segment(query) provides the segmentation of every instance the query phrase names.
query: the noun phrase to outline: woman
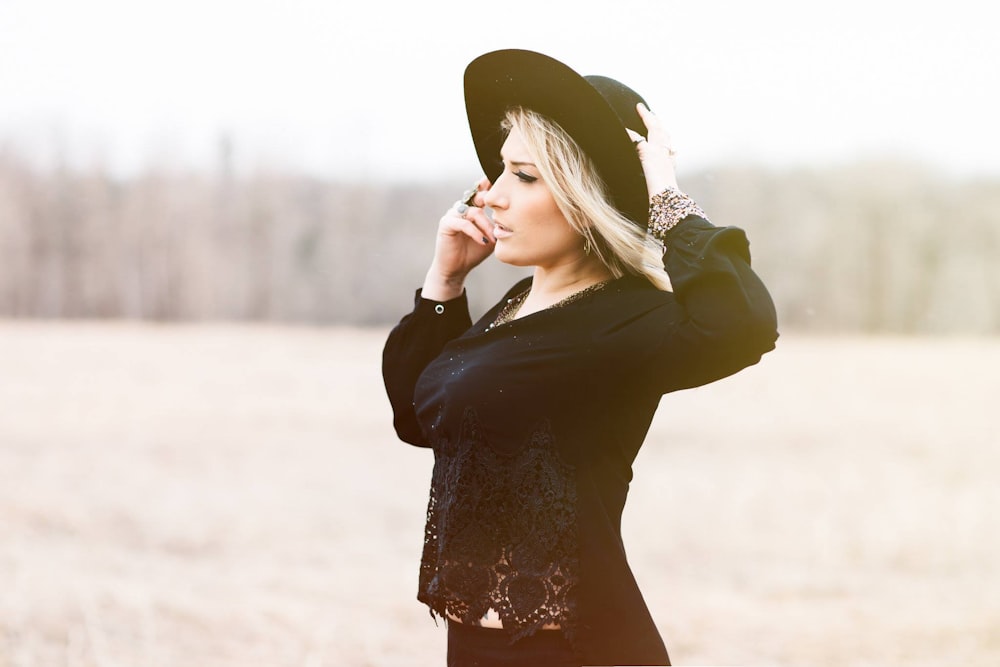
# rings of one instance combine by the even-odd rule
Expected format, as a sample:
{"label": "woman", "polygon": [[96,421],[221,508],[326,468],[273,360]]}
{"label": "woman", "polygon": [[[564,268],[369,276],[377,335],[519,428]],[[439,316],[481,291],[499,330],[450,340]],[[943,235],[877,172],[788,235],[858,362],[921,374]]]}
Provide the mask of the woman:
{"label": "woman", "polygon": [[[391,332],[384,350],[383,373],[399,438],[414,445],[433,448],[435,458],[417,597],[448,622],[448,665],[668,665],[668,656],[627,563],[619,526],[633,464],[662,394],[711,382],[757,362],[777,338],[774,307],[764,286],[750,268],[747,238],[740,229],[714,227],[695,203],[678,190],[667,133],[636,92],[609,78],[581,76],[561,63],[537,53],[509,49],[480,56],[465,70],[466,104],[475,145],[486,176],[466,201],[457,203],[440,219],[434,257],[412,312]],[[475,324],[470,318],[464,290],[466,275],[491,253],[509,264],[534,267],[532,277],[519,282]]]}

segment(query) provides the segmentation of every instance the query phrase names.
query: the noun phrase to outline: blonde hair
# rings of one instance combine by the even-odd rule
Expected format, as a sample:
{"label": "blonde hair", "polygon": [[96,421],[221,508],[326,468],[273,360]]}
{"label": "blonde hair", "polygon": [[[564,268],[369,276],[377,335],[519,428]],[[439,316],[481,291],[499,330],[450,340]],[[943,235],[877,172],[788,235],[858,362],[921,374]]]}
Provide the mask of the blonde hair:
{"label": "blonde hair", "polygon": [[670,291],[670,283],[662,263],[662,247],[649,233],[624,216],[612,205],[605,185],[592,161],[566,132],[551,120],[529,109],[514,107],[507,112],[503,127],[507,132],[516,127],[536,161],[536,166],[547,184],[559,208],[573,229],[581,235],[599,259],[616,279],[626,275],[639,275],[646,278],[659,290]]}

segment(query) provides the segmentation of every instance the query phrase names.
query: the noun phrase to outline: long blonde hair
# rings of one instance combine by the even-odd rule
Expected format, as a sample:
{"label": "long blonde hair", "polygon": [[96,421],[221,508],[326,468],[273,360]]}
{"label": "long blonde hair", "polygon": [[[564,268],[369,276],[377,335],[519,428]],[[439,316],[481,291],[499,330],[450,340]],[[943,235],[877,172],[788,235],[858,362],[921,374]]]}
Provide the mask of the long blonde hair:
{"label": "long blonde hair", "polygon": [[603,264],[616,279],[626,275],[642,275],[660,290],[670,291],[670,283],[662,263],[662,247],[651,235],[624,216],[611,204],[605,185],[591,160],[571,137],[557,124],[536,112],[520,107],[508,109],[503,126],[505,130],[517,129],[536,159],[536,165],[561,211],[573,229],[578,232]]}

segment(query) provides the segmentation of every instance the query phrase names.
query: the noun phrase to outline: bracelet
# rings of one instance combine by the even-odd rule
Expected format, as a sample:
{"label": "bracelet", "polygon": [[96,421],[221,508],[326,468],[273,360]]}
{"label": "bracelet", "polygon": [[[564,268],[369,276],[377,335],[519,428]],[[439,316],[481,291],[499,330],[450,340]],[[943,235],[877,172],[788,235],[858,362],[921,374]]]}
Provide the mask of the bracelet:
{"label": "bracelet", "polygon": [[648,230],[656,238],[662,242],[668,232],[682,220],[690,215],[694,215],[707,220],[707,216],[701,207],[688,195],[678,190],[672,188],[668,188],[653,196],[650,205]]}

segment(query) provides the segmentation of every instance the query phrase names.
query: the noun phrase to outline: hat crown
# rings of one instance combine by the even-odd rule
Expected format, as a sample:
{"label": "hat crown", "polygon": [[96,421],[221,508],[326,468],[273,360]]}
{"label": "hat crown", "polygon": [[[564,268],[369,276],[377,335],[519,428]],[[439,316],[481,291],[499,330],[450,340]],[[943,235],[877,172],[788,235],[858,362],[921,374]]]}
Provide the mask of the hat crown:
{"label": "hat crown", "polygon": [[612,78],[598,75],[588,75],[583,78],[597,90],[616,114],[624,126],[643,135],[647,134],[645,125],[635,108],[638,103],[642,103],[648,107],[645,101],[638,93],[622,83]]}

